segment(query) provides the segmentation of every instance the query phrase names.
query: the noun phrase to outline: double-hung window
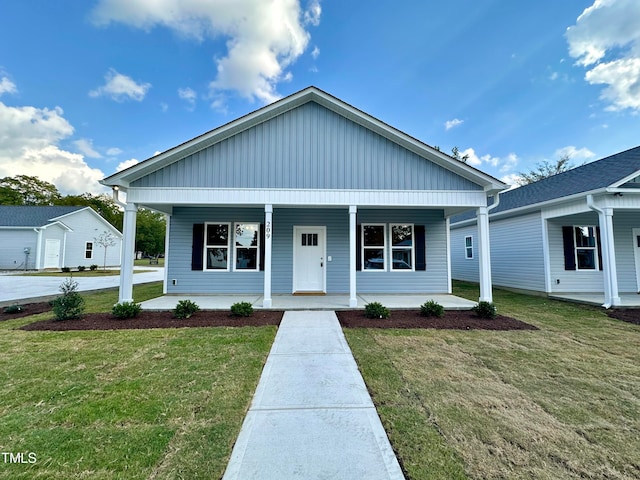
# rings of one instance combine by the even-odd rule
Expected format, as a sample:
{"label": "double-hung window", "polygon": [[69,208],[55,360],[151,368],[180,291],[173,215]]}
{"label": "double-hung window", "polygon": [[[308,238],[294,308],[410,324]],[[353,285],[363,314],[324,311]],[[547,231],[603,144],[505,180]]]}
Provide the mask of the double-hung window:
{"label": "double-hung window", "polygon": [[93,257],[93,242],[86,242],[85,247],[85,259],[92,259]]}
{"label": "double-hung window", "polygon": [[259,269],[259,224],[255,223],[235,223],[235,230],[234,252],[235,264],[234,270],[249,271],[255,271]]}
{"label": "double-hung window", "polygon": [[386,233],[385,224],[362,224],[362,260],[363,270],[376,271],[382,271],[386,270],[385,244]]}
{"label": "double-hung window", "polygon": [[577,270],[598,270],[598,265],[596,229],[594,226],[574,226],[574,231],[576,263]]}
{"label": "double-hung window", "polygon": [[391,271],[398,270],[410,271],[414,269],[414,228],[413,224],[390,224],[391,248]]}
{"label": "double-hung window", "polygon": [[205,223],[205,244],[204,248],[205,260],[204,264],[207,270],[222,271],[229,271],[229,257],[230,223]]}
{"label": "double-hung window", "polygon": [[465,258],[468,259],[473,259],[473,237],[471,236],[466,236],[465,239]]}

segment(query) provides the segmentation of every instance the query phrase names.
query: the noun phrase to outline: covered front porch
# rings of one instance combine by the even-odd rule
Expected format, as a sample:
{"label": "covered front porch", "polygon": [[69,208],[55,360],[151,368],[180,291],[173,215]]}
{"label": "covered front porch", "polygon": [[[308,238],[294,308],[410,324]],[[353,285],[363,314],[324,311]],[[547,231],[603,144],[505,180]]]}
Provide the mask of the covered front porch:
{"label": "covered front porch", "polygon": [[304,295],[271,295],[271,306],[265,306],[264,296],[259,294],[192,295],[167,295],[142,302],[141,306],[145,310],[172,310],[180,300],[190,300],[196,303],[202,310],[229,310],[234,303],[241,302],[249,302],[256,309],[291,310],[329,310],[364,309],[369,302],[379,302],[391,309],[417,309],[428,300],[433,300],[440,304],[447,310],[470,310],[476,303],[463,298],[448,294],[428,294],[356,294],[357,302],[356,307],[350,306],[350,294]]}
{"label": "covered front porch", "polygon": [[[602,306],[605,302],[605,295],[601,292],[593,292],[589,293],[558,293],[550,294],[549,297],[554,299],[592,305]],[[634,293],[619,293],[619,303],[615,304],[615,308],[640,308],[640,294]]]}

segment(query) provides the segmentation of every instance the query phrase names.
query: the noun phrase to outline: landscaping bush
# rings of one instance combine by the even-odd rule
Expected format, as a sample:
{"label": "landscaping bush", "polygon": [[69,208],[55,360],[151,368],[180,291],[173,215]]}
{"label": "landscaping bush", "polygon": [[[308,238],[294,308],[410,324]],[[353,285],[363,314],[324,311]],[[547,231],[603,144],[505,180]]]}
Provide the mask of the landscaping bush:
{"label": "landscaping bush", "polygon": [[94,271],[98,269],[98,265],[97,264],[93,264],[89,266],[90,271]]}
{"label": "landscaping bush", "polygon": [[368,318],[374,318],[385,319],[389,317],[390,313],[389,309],[385,307],[385,306],[378,302],[371,302],[366,305],[365,310],[365,316]]}
{"label": "landscaping bush", "polygon": [[192,315],[200,310],[199,306],[194,302],[190,300],[180,300],[176,306],[173,312],[174,317],[180,319],[186,319],[192,316]]}
{"label": "landscaping bush", "polygon": [[3,313],[8,314],[15,314],[20,313],[24,311],[24,307],[20,305],[12,305],[8,306],[3,309]]}
{"label": "landscaping bush", "polygon": [[63,295],[53,300],[53,311],[57,320],[75,319],[80,317],[84,311],[85,305],[85,300],[77,291],[78,283],[72,280],[72,278],[68,278],[59,287]]}
{"label": "landscaping bush", "polygon": [[248,317],[253,314],[254,310],[250,302],[236,302],[231,307],[231,312],[233,316]]}
{"label": "landscaping bush", "polygon": [[420,315],[426,317],[443,317],[445,313],[443,306],[433,300],[430,300],[421,305],[420,310]]}
{"label": "landscaping bush", "polygon": [[81,265],[79,266],[77,267],[79,268],[77,268],[79,272],[85,271],[86,269],[86,267]]}
{"label": "landscaping bush", "polygon": [[71,272],[71,268],[69,267],[62,267],[61,270],[63,273],[67,273]]}
{"label": "landscaping bush", "polygon": [[142,311],[141,305],[134,302],[122,302],[114,305],[112,309],[112,314],[116,317],[120,319],[128,319],[137,317]]}
{"label": "landscaping bush", "polygon": [[494,319],[497,315],[497,310],[494,304],[490,302],[485,301],[481,301],[472,309],[478,317],[485,319]]}

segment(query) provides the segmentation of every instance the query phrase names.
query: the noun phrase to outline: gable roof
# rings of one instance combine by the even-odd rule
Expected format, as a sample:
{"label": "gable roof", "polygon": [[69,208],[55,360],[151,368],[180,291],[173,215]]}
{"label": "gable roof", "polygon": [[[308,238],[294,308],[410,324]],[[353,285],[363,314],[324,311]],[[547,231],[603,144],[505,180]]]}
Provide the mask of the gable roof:
{"label": "gable roof", "polygon": [[[510,190],[500,194],[500,203],[490,214],[495,214],[529,206],[533,206],[547,202],[581,194],[591,193],[608,188],[616,188],[635,177],[640,175],[640,146],[633,148],[569,170],[521,187]],[[459,222],[475,217],[475,211],[452,218],[452,222]]]}
{"label": "gable roof", "polygon": [[195,153],[286,112],[310,102],[314,102],[382,136],[406,149],[411,151],[483,187],[486,192],[499,192],[507,187],[503,182],[471,166],[459,161],[408,135],[315,87],[309,87],[246,115],[133,166],[103,179],[100,183],[107,186],[127,188],[130,183]]}
{"label": "gable roof", "polygon": [[0,227],[41,227],[55,222],[57,218],[87,208],[82,206],[0,206]]}

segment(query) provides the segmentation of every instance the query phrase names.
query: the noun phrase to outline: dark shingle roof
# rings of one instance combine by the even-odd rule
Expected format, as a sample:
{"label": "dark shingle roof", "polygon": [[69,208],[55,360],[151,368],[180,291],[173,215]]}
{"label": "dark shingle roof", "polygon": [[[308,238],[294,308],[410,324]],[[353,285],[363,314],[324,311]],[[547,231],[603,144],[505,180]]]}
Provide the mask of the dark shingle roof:
{"label": "dark shingle roof", "polygon": [[81,206],[0,206],[0,227],[39,227],[51,223],[51,219],[79,210],[86,208]]}
{"label": "dark shingle roof", "polygon": [[[629,150],[586,164],[536,182],[504,192],[500,194],[500,204],[490,213],[493,214],[530,205],[533,205],[564,197],[608,187],[640,170],[640,146]],[[463,221],[475,217],[475,210],[452,218],[452,223]]]}

